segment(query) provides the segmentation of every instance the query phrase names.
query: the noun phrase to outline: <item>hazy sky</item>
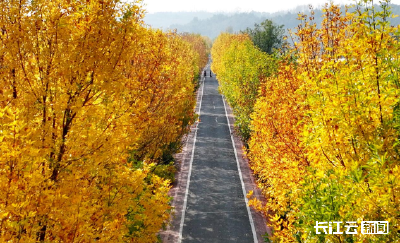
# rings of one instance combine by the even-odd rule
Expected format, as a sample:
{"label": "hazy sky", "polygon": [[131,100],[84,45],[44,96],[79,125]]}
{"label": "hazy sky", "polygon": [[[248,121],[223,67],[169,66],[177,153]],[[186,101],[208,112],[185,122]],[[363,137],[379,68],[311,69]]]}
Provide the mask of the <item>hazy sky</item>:
{"label": "hazy sky", "polygon": [[[330,0],[144,0],[145,8],[149,13],[160,12],[194,11],[199,11],[204,10],[210,12],[217,12],[221,11],[225,12],[236,11],[242,11],[275,12],[277,11],[294,9],[297,5],[303,5],[312,4],[313,6],[322,5]],[[348,4],[355,3],[351,0],[334,0],[335,3]],[[400,0],[392,0],[392,3],[396,4],[400,4]],[[376,0],[373,2],[380,3]]]}

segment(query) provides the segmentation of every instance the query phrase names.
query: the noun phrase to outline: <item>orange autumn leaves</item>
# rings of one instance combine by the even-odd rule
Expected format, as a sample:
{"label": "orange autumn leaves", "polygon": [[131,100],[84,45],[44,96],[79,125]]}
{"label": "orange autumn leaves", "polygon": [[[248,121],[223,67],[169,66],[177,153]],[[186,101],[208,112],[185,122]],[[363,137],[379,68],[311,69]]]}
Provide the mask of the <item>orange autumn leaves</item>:
{"label": "orange autumn leaves", "polygon": [[[195,78],[201,65],[199,56],[206,54],[192,48],[192,44],[175,34],[147,29],[142,22],[143,11],[139,2],[124,4],[114,0],[96,1],[39,0],[35,1],[1,1],[0,6],[0,158],[0,241],[35,242],[39,241],[88,242],[96,241],[103,242],[154,242],[158,231],[168,219],[171,209],[168,196],[169,182],[153,174],[154,168],[169,145],[178,142],[193,120]],[[137,166],[137,160],[143,161],[143,166]]]}
{"label": "orange autumn leaves", "polygon": [[[399,133],[398,76],[399,45],[396,37],[399,33],[398,28],[391,27],[387,21],[391,14],[386,1],[381,3],[380,10],[367,1],[350,11],[343,12],[337,5],[325,6],[323,22],[317,27],[312,16],[299,15],[300,24],[293,38],[296,43],[289,52],[279,56],[277,72],[270,77],[259,79],[259,89],[251,116],[251,133],[248,152],[251,165],[266,198],[265,203],[252,199],[251,204],[269,215],[274,231],[271,240],[286,242],[395,242],[398,238],[400,207],[400,180],[398,142]],[[389,235],[315,235],[315,221],[360,221],[389,221],[390,231]],[[224,61],[224,54],[213,58]],[[225,73],[216,71],[219,79]],[[236,60],[244,63],[250,60]],[[212,53],[221,53],[214,49]]]}
{"label": "orange autumn leaves", "polygon": [[[249,144],[249,151],[248,155],[250,159],[252,168],[258,180],[261,189],[267,200],[267,204],[265,208],[261,208],[256,201],[251,202],[261,210],[272,210],[280,212],[279,219],[283,218],[287,220],[277,222],[276,226],[282,229],[289,227],[294,220],[294,215],[292,212],[292,203],[296,200],[298,191],[302,187],[300,183],[305,173],[305,169],[309,164],[304,146],[301,145],[301,135],[302,126],[301,122],[304,118],[305,109],[302,105],[304,98],[295,92],[300,86],[301,82],[294,74],[296,68],[293,62],[282,60],[276,76],[266,79],[260,90],[260,97],[257,99],[252,116],[252,127],[253,131]],[[279,233],[282,238],[292,238],[283,230]]]}

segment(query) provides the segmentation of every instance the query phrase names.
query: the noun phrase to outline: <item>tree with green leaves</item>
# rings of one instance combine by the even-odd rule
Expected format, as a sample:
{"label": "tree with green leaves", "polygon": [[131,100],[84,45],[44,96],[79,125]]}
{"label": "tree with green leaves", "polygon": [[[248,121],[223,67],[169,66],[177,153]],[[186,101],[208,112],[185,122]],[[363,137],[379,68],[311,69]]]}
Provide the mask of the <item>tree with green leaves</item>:
{"label": "tree with green leaves", "polygon": [[255,24],[254,29],[248,28],[243,32],[246,33],[250,36],[254,44],[258,47],[264,52],[269,54],[273,54],[274,49],[278,49],[282,46],[283,40],[283,36],[284,32],[283,25],[277,25],[272,20],[267,19],[260,24]]}

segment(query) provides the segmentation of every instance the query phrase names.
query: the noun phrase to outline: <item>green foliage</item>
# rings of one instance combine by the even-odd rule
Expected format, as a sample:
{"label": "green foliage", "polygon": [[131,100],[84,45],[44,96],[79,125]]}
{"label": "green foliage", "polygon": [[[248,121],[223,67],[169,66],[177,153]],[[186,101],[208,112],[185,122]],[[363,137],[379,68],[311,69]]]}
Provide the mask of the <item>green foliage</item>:
{"label": "green foliage", "polygon": [[255,24],[253,29],[249,28],[242,32],[249,35],[253,42],[255,46],[256,46],[262,51],[271,55],[274,51],[274,49],[281,49],[283,42],[283,36],[284,32],[283,25],[277,25],[272,20],[267,19],[259,24]]}
{"label": "green foliage", "polygon": [[156,166],[154,170],[153,171],[154,174],[164,179],[169,180],[172,184],[175,180],[175,174],[177,171],[175,164],[172,162],[168,164],[165,164]]}

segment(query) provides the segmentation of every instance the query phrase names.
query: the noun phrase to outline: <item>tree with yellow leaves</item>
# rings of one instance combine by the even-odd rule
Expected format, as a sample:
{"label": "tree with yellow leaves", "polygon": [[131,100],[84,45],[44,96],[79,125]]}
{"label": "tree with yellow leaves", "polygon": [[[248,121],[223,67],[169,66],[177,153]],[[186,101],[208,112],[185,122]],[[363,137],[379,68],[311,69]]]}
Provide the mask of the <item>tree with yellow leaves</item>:
{"label": "tree with yellow leaves", "polygon": [[196,54],[189,44],[173,33],[165,33],[145,28],[142,22],[143,14],[140,0],[128,5],[117,0],[87,1],[74,0],[36,1],[21,0],[0,2],[0,227],[0,241],[43,242],[78,242],[107,241],[154,242],[158,231],[167,220],[171,209],[168,196],[169,182],[153,173],[156,164],[171,145],[178,142],[193,120],[195,74],[199,71],[193,67]]}
{"label": "tree with yellow leaves", "polygon": [[[252,166],[260,179],[260,183],[268,200],[265,206],[253,200],[253,204],[265,212],[273,212],[272,221],[276,231],[271,239],[288,241],[315,242],[341,242],[345,241],[392,242],[398,238],[398,223],[399,202],[397,197],[400,187],[399,160],[398,162],[396,121],[394,116],[398,100],[397,61],[398,63],[397,41],[393,36],[399,31],[388,25],[387,19],[390,15],[385,1],[379,12],[368,5],[359,5],[355,13],[341,13],[340,8],[334,5],[326,6],[324,10],[324,19],[319,29],[312,21],[313,17],[300,16],[302,22],[296,34],[298,42],[288,59],[294,58],[294,62],[287,61],[282,63],[277,77],[268,80],[262,88],[262,92],[269,91],[257,101],[252,123],[254,129],[250,143],[250,155]],[[391,226],[389,235],[317,235],[314,227],[317,221],[321,222],[336,221],[389,221]]]}
{"label": "tree with yellow leaves", "polygon": [[[391,234],[374,236],[360,235],[355,239],[373,242],[392,241],[398,238],[400,202],[396,195],[400,189],[400,174],[398,170],[399,162],[396,141],[398,136],[394,121],[394,108],[398,101],[397,67],[395,68],[398,58],[398,42],[393,36],[399,30],[388,25],[390,14],[387,1],[383,1],[379,12],[369,1],[359,5],[355,13],[341,16],[338,7],[331,6],[326,12],[326,16],[321,29],[315,32],[323,44],[321,50],[315,52],[322,69],[313,69],[307,76],[301,92],[307,96],[306,104],[309,108],[308,115],[310,119],[304,127],[303,138],[311,164],[310,175],[305,179],[302,211],[299,215],[303,222],[302,228],[306,225],[311,229],[311,222],[322,219],[344,221],[358,220],[371,221],[389,221]],[[348,236],[319,236],[319,240],[323,239],[343,240],[354,237]],[[301,60],[310,59],[312,53],[302,48],[305,55]],[[301,42],[303,48],[313,42],[310,37]],[[317,205],[321,210],[314,210]],[[342,18],[343,22],[335,22]]]}
{"label": "tree with yellow leaves", "polygon": [[258,90],[260,85],[260,81],[269,76],[274,72],[275,66],[274,58],[255,47],[248,34],[231,34],[223,33],[215,42],[212,49],[212,60],[213,58],[212,70],[218,75],[218,79],[220,83],[220,89],[233,109],[235,117],[235,127],[244,141],[248,141],[250,134],[250,115],[253,111],[254,104],[258,95]]}
{"label": "tree with yellow leaves", "polygon": [[[269,216],[274,229],[273,236],[268,236],[269,240],[285,242],[395,242],[399,237],[399,195],[400,188],[399,151],[399,69],[398,41],[399,29],[389,26],[388,20],[391,16],[388,1],[381,1],[380,11],[370,1],[361,1],[351,13],[332,4],[325,6],[323,20],[318,28],[313,16],[299,15],[300,24],[293,38],[295,46],[278,61],[278,71],[270,77],[258,77],[259,88],[257,96],[248,99],[248,103],[254,104],[251,120],[251,130],[248,155],[259,185],[266,197],[265,202],[252,199],[249,203]],[[222,90],[233,105],[241,101],[246,85],[236,87],[231,84],[243,77],[240,72],[228,77],[235,62],[254,67],[260,66],[251,55],[241,55],[240,43],[224,33],[217,40],[213,49],[214,67],[220,79]],[[343,222],[341,231],[345,231],[343,223],[354,220],[360,225],[357,232],[361,232],[361,221],[389,221],[389,234],[378,235],[316,234],[315,226],[317,222]],[[230,46],[235,46],[236,53],[228,55]]]}

